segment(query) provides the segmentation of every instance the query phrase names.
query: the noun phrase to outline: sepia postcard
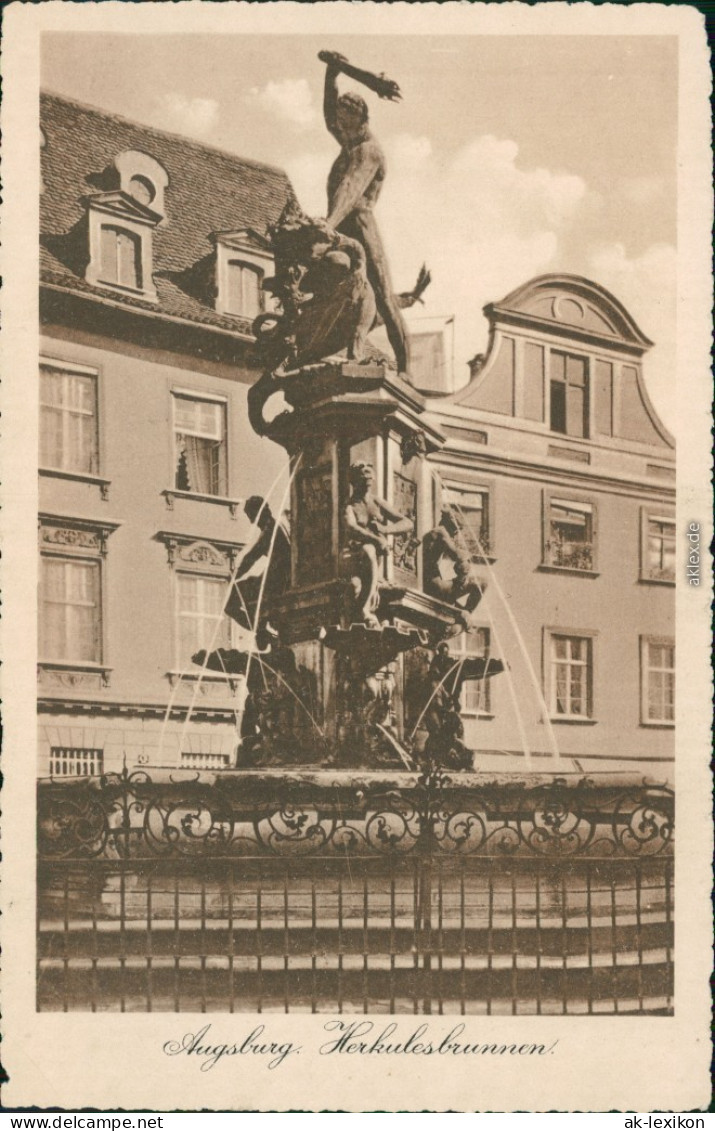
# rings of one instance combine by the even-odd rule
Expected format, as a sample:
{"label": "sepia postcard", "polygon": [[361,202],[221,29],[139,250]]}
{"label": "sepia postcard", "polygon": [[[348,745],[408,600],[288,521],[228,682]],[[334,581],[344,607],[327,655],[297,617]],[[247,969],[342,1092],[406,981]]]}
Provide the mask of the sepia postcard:
{"label": "sepia postcard", "polygon": [[4,793],[5,1107],[153,1111],[694,1111],[710,1103],[710,555],[710,69],[703,18],[689,6],[450,3],[49,3],[6,8],[4,58]]}

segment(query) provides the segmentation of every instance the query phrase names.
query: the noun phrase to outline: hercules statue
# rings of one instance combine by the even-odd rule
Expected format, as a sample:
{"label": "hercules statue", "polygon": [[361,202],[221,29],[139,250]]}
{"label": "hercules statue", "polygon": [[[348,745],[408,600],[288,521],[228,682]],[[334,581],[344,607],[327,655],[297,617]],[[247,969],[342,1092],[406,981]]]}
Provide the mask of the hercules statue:
{"label": "hercules statue", "polygon": [[378,316],[384,323],[389,341],[395,355],[398,373],[408,372],[408,339],[397,298],[393,291],[387,260],[373,212],[385,178],[386,166],[382,150],[369,129],[367,103],[358,95],[351,92],[338,96],[337,75],[344,73],[376,91],[380,97],[395,100],[400,97],[398,86],[392,81],[355,68],[342,55],[324,50],[318,56],[326,65],[324,100],[324,115],[327,128],[340,144],[341,150],[331,169],[327,182],[328,205],[327,225],[356,241],[364,248],[368,280],[374,293]]}

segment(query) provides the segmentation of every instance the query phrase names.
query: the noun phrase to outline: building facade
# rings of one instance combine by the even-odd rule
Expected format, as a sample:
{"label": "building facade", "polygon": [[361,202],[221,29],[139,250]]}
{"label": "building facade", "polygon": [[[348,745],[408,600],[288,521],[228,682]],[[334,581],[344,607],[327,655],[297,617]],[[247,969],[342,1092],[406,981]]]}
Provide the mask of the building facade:
{"label": "building facade", "polygon": [[[58,777],[138,765],[220,769],[233,765],[241,682],[191,665],[196,650],[231,645],[236,629],[222,614],[230,573],[254,532],[242,510],[247,496],[265,495],[276,515],[287,507],[287,472],[283,450],[254,434],[248,422],[245,394],[259,374],[251,355],[251,321],[263,309],[262,278],[272,271],[265,233],[292,193],[285,173],[46,94],[42,102],[42,235],[41,239],[39,773]],[[664,767],[672,757],[674,673],[674,447],[645,393],[641,360],[650,344],[615,298],[585,279],[554,275],[535,280],[486,310],[492,332],[487,357],[475,360],[467,387],[432,401],[428,420],[449,439],[434,461],[444,502],[450,503],[488,584],[475,631],[452,642],[456,655],[490,652],[508,662],[509,672],[464,690],[466,740],[477,752],[477,768],[568,768]],[[424,354],[419,384],[429,385],[429,357]]]}
{"label": "building facade", "polygon": [[489,648],[506,659],[511,670],[464,702],[468,743],[481,751],[491,751],[489,765],[526,747],[539,769],[558,763],[557,753],[568,767],[589,770],[642,767],[662,775],[673,758],[674,696],[675,474],[674,443],[649,401],[642,372],[643,356],[651,344],[617,300],[598,285],[576,276],[552,275],[538,277],[484,310],[491,324],[488,353],[472,361],[470,383],[433,409],[434,418],[449,440],[436,459],[447,496],[486,560],[487,593],[478,610],[485,626],[459,646],[465,651]]}
{"label": "building facade", "polygon": [[285,487],[282,452],[254,434],[247,424],[246,391],[258,373],[252,362],[250,325],[262,306],[261,278],[272,269],[264,238],[266,226],[278,217],[291,191],[284,174],[50,95],[42,100],[41,348],[39,730],[39,774],[82,774],[140,764],[225,768],[232,763],[236,742],[236,683],[217,673],[201,673],[189,658],[201,647],[229,645],[233,628],[221,614],[231,569],[253,531],[241,507],[245,497],[274,488],[271,502],[279,512]]}

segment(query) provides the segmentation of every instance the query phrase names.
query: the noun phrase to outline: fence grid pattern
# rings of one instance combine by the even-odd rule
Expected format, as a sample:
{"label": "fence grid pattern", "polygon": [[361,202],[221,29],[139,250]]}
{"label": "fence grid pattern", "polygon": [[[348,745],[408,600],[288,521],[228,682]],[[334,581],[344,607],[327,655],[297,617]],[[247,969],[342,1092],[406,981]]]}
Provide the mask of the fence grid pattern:
{"label": "fence grid pattern", "polygon": [[[673,1007],[672,793],[661,786],[600,787],[558,779],[484,785],[434,774],[399,782],[318,784],[295,775],[281,783],[230,775],[158,782],[128,773],[66,786],[40,784],[38,1006],[40,1010],[497,1014],[669,1014]],[[289,795],[277,809],[276,795]]]}

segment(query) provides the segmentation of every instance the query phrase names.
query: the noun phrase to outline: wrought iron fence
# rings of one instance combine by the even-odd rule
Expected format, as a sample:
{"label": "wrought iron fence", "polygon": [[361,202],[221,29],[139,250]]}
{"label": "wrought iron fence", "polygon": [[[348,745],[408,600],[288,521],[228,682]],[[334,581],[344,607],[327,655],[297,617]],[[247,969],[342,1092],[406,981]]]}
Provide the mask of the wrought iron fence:
{"label": "wrought iron fence", "polygon": [[672,858],[673,795],[665,785],[544,777],[487,781],[473,774],[373,775],[265,772],[150,776],[126,772],[82,782],[41,783],[39,793],[38,1009],[72,1010],[277,1011],[423,1013],[667,1013],[672,1011],[673,907]]}

